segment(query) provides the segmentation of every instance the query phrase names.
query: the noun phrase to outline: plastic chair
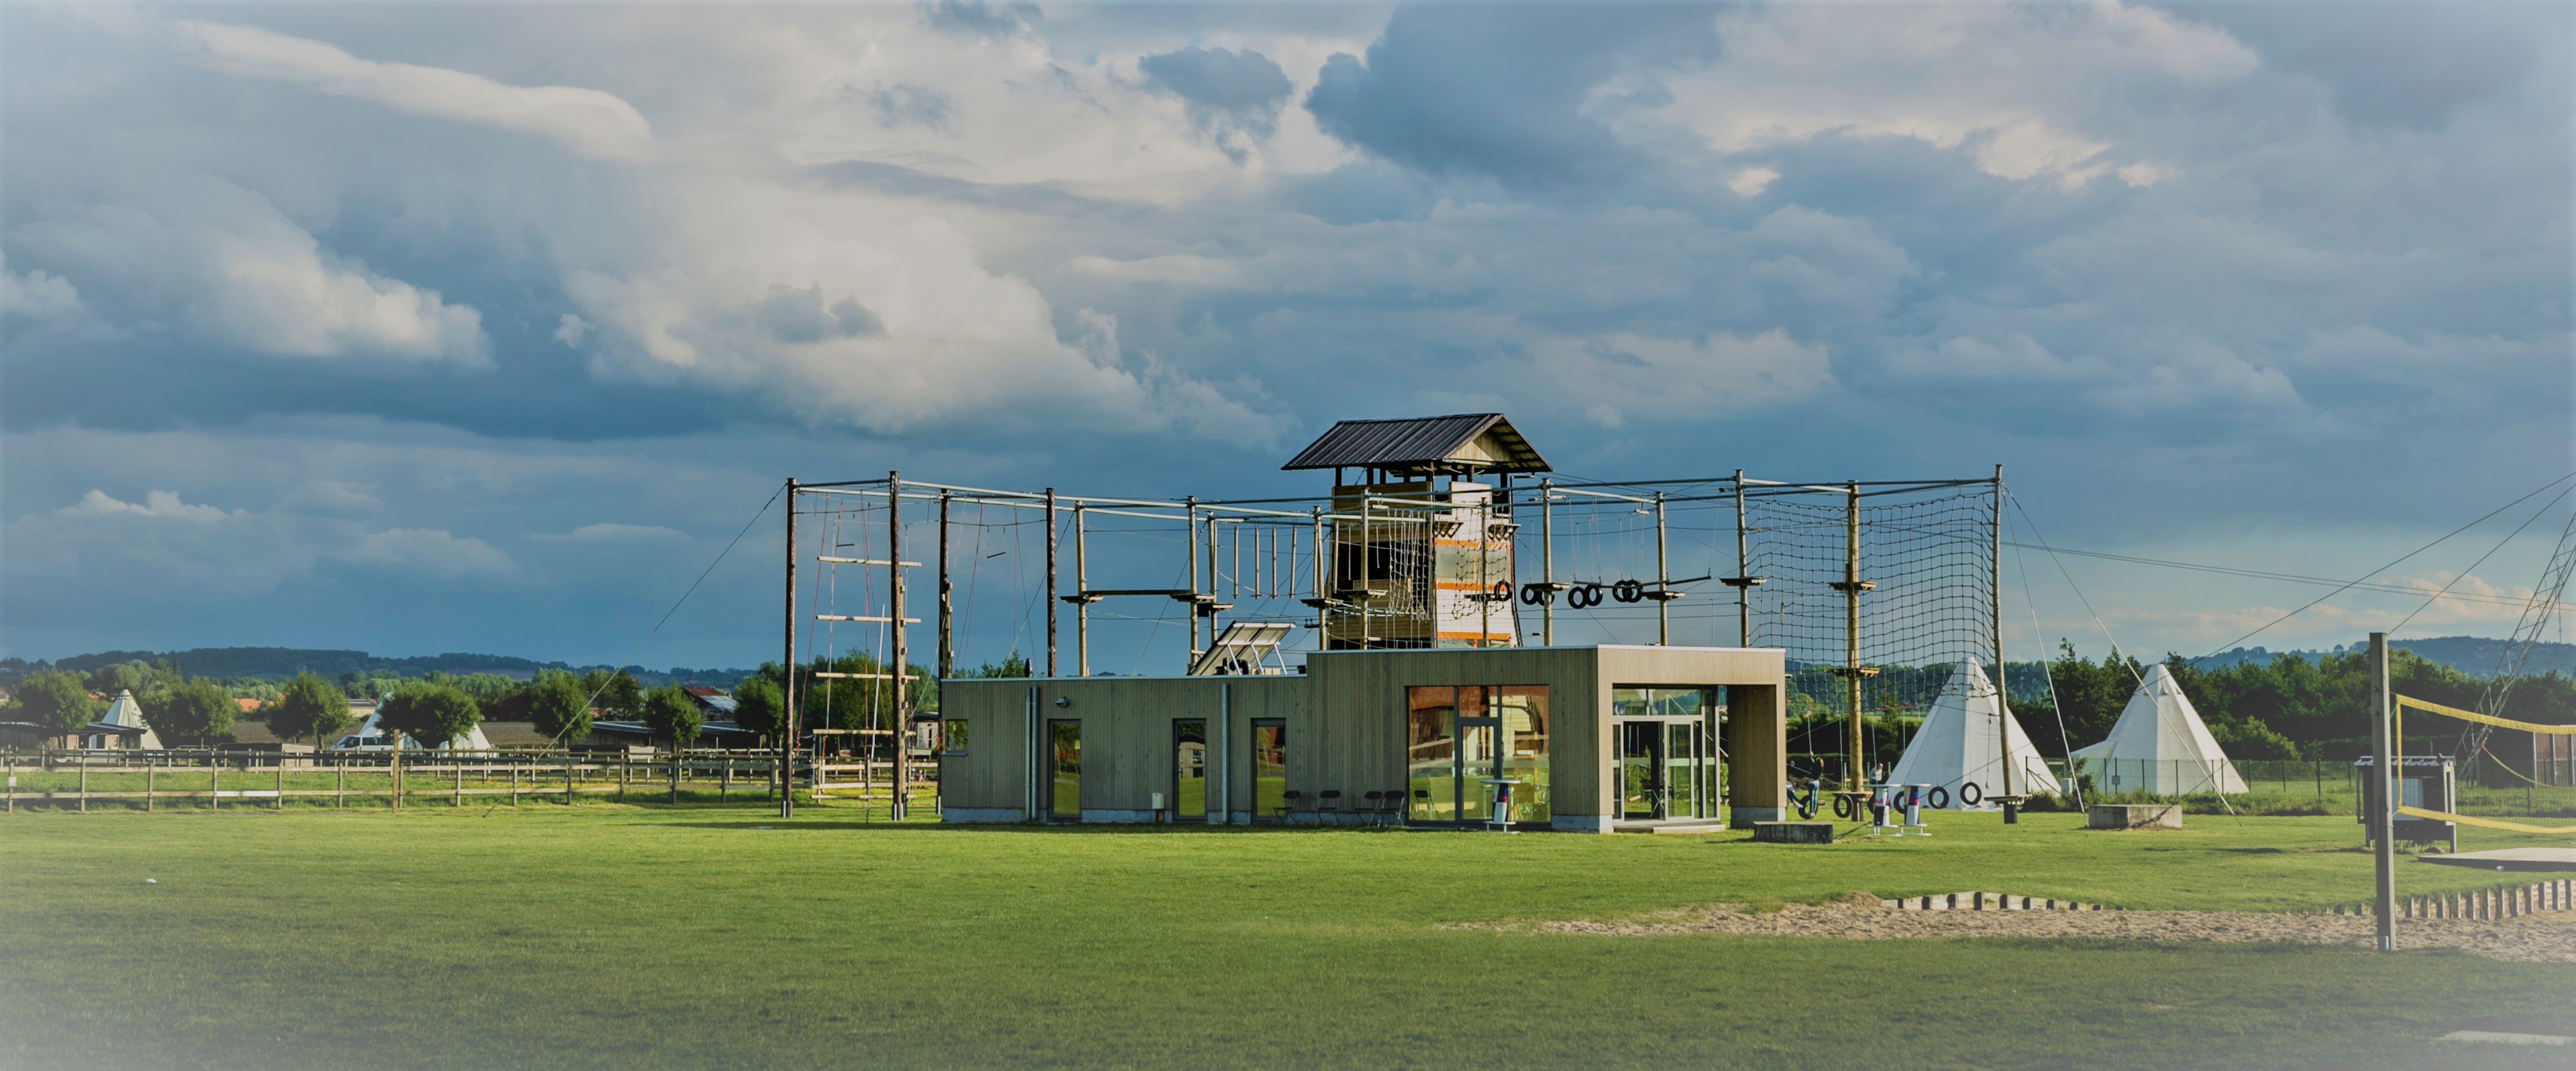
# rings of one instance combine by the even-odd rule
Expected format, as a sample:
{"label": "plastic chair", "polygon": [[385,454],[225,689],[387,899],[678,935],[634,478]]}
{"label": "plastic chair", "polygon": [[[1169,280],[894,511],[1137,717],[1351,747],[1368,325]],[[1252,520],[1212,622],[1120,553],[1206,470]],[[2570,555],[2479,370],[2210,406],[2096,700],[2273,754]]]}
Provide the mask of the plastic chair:
{"label": "plastic chair", "polygon": [[1281,804],[1277,811],[1278,816],[1284,819],[1288,818],[1296,805],[1303,798],[1303,794],[1297,790],[1286,790],[1283,794]]}
{"label": "plastic chair", "polygon": [[1343,794],[1338,790],[1327,790],[1319,791],[1316,807],[1320,821],[1322,815],[1329,814],[1336,818],[1340,816],[1341,801]]}

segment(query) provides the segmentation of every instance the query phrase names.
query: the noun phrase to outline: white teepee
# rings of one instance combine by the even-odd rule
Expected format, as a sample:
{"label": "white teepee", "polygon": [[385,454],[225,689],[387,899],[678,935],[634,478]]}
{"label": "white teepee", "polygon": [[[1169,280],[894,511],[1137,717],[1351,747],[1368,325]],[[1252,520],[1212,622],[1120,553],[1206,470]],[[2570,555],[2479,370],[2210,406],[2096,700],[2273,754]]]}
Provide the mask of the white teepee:
{"label": "white teepee", "polygon": [[142,734],[136,746],[144,750],[163,750],[163,745],[143,717],[138,703],[129,689],[121,691],[106,713],[99,719],[99,723],[129,729],[142,729]]}
{"label": "white teepee", "polygon": [[2247,787],[2165,665],[2151,665],[2104,741],[2075,751],[2072,757],[2083,761],[2097,791],[2109,793],[2139,791],[2162,795],[2206,793],[2244,793]]}
{"label": "white teepee", "polygon": [[[2004,794],[2003,770],[2010,768],[2010,791],[2021,795],[2057,794],[2056,777],[2016,721],[2004,709],[1996,689],[1975,660],[1962,662],[1939,694],[1887,781],[1894,784],[1930,784],[1946,789],[1950,809],[1965,809],[1963,784],[1975,782],[1980,801]],[[2009,749],[2011,766],[2006,767],[2005,749]],[[1999,722],[2004,740],[1997,740]]]}

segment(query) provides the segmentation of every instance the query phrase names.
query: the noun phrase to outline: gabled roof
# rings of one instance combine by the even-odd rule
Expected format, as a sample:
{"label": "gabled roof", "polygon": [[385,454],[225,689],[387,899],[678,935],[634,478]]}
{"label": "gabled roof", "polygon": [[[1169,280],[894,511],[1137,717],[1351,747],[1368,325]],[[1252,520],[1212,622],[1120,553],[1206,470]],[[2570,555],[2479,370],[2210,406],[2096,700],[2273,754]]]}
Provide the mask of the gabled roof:
{"label": "gabled roof", "polygon": [[1282,467],[1284,471],[1355,467],[1429,471],[1441,467],[1477,469],[1486,472],[1549,472],[1549,465],[1499,412],[1418,418],[1343,421],[1336,424]]}

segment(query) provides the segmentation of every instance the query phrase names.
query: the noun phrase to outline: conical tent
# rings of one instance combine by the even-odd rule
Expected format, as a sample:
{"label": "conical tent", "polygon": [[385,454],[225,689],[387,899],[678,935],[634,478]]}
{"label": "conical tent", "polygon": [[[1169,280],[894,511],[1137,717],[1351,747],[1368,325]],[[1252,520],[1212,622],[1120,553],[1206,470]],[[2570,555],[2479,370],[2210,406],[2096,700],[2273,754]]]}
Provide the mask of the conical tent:
{"label": "conical tent", "polygon": [[[1961,663],[1944,686],[1887,781],[1894,784],[1928,784],[1946,789],[1948,808],[1966,809],[1964,784],[1975,783],[1980,800],[2007,794],[2003,771],[2010,768],[2009,790],[2019,795],[2057,794],[2056,778],[2019,725],[2004,708],[1995,687],[1974,660]],[[2003,736],[1999,747],[1998,724]]]}
{"label": "conical tent", "polygon": [[139,729],[143,731],[137,746],[145,750],[163,750],[163,745],[144,719],[138,703],[134,698],[130,690],[121,690],[107,712],[99,719],[99,723],[130,729]]}
{"label": "conical tent", "polygon": [[2093,776],[2095,789],[2105,792],[2141,791],[2159,795],[2246,792],[2245,784],[2167,668],[2160,664],[2150,667],[2105,740],[2072,753]]}

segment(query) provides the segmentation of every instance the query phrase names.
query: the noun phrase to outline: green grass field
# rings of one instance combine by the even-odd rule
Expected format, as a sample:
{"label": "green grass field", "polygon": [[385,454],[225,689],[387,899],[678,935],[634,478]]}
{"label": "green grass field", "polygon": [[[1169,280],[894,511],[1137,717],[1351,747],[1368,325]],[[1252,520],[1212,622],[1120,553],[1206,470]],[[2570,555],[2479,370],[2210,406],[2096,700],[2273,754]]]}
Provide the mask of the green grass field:
{"label": "green grass field", "polygon": [[[2348,818],[2192,818],[2185,832],[2091,833],[2072,816],[2039,815],[2008,831],[1988,815],[1933,815],[1933,838],[1815,847],[1753,845],[1738,838],[1287,830],[945,828],[858,822],[850,810],[810,809],[788,823],[753,809],[533,805],[498,808],[198,813],[19,813],[0,829],[0,1067],[712,1067],[717,1066],[1774,1067],[1857,1061],[1897,1067],[2520,1066],[2532,1049],[2461,1049],[2428,1040],[2483,1019],[2562,1022],[2576,1009],[2576,966],[2501,963],[2437,950],[2384,955],[2325,948],[2050,941],[1840,941],[1703,936],[1626,938],[1442,929],[1442,921],[1613,916],[1709,901],[1820,900],[1858,889],[1891,896],[1982,888],[2149,908],[2293,909],[2366,898],[2372,879]],[[2401,862],[2407,893],[2495,884],[2500,875]],[[2474,833],[2464,848],[2544,841]]]}

